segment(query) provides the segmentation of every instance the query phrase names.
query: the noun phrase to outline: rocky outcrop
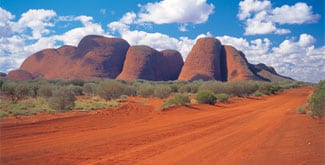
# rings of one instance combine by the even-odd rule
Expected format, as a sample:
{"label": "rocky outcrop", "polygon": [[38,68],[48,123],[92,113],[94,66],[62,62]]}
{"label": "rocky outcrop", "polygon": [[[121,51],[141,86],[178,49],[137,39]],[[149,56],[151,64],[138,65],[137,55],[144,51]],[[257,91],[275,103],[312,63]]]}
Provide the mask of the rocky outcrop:
{"label": "rocky outcrop", "polygon": [[198,39],[189,54],[186,60],[179,77],[179,80],[199,80],[197,79],[207,80],[230,81],[243,80],[274,81],[278,81],[288,79],[288,78],[277,74],[274,69],[263,64],[259,64],[255,65],[249,64],[245,56],[242,52],[231,46],[227,45],[221,45],[220,41],[214,38],[207,37]]}
{"label": "rocky outcrop", "polygon": [[177,80],[178,77],[184,64],[181,54],[178,51],[174,50],[165,50],[161,51],[163,57],[160,65],[161,71],[163,75],[161,79],[164,80]]}
{"label": "rocky outcrop", "polygon": [[5,73],[0,72],[0,79],[5,78],[7,74]]}
{"label": "rocky outcrop", "polygon": [[249,64],[245,56],[242,52],[237,50],[233,47],[232,46],[224,45],[223,48],[224,48],[224,52],[226,57],[227,81],[244,80],[260,80],[262,79],[257,76],[256,76],[254,72],[249,68]]}
{"label": "rocky outcrop", "polygon": [[292,78],[286,77],[281,75],[277,73],[273,67],[267,66],[264,64],[260,63],[260,64],[253,65],[255,64],[250,64],[250,68],[255,72],[255,74],[261,77],[266,81],[277,82],[279,82],[287,80],[293,80]]}
{"label": "rocky outcrop", "polygon": [[133,80],[140,79],[156,81],[181,80],[212,80],[225,81],[248,80],[281,81],[289,78],[280,75],[275,72],[274,68],[261,64],[254,65],[249,63],[242,52],[231,46],[226,45],[222,45],[218,39],[210,37],[201,38],[196,41],[184,64],[181,54],[175,50],[168,50],[158,51],[147,46],[130,46],[127,41],[119,38],[108,38],[103,36],[89,35],[83,38],[79,43],[77,47],[66,45],[56,49],[45,49],[30,56],[24,61],[19,70],[11,71],[5,78],[20,80],[28,80],[37,77],[42,77],[48,79],[60,78],[69,79],[90,79],[103,78]]}
{"label": "rocky outcrop", "polygon": [[24,70],[18,69],[19,70],[14,70],[9,72],[6,76],[6,79],[13,80],[27,81],[30,80],[34,79],[34,76],[30,73]]}
{"label": "rocky outcrop", "polygon": [[21,66],[21,69],[25,70],[33,74],[36,74],[48,79],[59,78],[64,78],[68,79],[79,78],[87,79],[104,77],[107,78],[116,78],[118,74],[122,71],[124,59],[129,46],[129,45],[125,40],[117,38],[109,38],[101,36],[90,35],[83,38],[80,42],[77,47],[69,46],[63,46],[57,49],[46,49],[36,53],[27,58]]}
{"label": "rocky outcrop", "polygon": [[223,74],[221,74],[225,72],[221,66],[223,65],[221,64],[225,57],[222,56],[221,50],[222,46],[219,40],[209,37],[205,37],[207,38],[201,38],[197,40],[197,41],[190,52],[185,62],[179,77],[179,80],[194,80],[198,79],[207,80],[225,80],[225,78]]}
{"label": "rocky outcrop", "polygon": [[154,49],[147,46],[131,46],[128,51],[125,60],[123,69],[121,73],[117,78],[119,79],[130,80],[140,79],[156,81],[173,80],[177,79],[178,75],[183,64],[182,58],[179,52],[172,50],[167,50],[160,52]]}

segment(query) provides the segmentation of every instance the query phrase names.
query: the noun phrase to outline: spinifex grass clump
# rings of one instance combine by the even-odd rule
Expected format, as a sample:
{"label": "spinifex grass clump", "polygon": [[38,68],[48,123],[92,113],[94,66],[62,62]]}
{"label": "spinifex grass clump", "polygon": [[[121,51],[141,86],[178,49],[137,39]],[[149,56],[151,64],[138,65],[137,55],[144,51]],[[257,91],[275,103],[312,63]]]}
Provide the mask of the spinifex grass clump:
{"label": "spinifex grass clump", "polygon": [[184,94],[177,94],[172,98],[170,98],[166,100],[162,106],[162,109],[166,109],[166,108],[178,105],[182,105],[190,103],[190,99],[189,99],[188,95]]}
{"label": "spinifex grass clump", "polygon": [[209,91],[199,91],[196,97],[196,101],[197,99],[198,103],[207,104],[214,105],[216,103],[217,99],[214,94],[213,92]]}
{"label": "spinifex grass clump", "polygon": [[315,87],[315,89],[313,93],[309,99],[308,102],[310,107],[310,111],[312,116],[316,116],[321,117],[325,115],[325,80],[321,80]]}

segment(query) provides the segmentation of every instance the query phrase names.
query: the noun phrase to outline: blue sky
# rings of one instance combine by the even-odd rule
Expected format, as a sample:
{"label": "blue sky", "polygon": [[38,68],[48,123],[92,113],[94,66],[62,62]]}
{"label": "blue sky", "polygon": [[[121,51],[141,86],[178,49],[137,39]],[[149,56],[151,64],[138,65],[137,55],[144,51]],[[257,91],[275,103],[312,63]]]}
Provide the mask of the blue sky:
{"label": "blue sky", "polygon": [[19,68],[24,59],[33,53],[46,48],[58,47],[64,44],[76,46],[82,37],[89,34],[98,34],[110,37],[121,37],[125,39],[132,45],[148,45],[159,50],[166,49],[175,49],[181,52],[184,60],[197,38],[208,36],[217,38],[224,44],[232,45],[245,53],[250,63],[263,63],[273,66],[281,74],[292,77],[297,80],[317,82],[325,77],[324,4],[324,0],[311,0],[307,1],[291,0],[172,0],[126,0],[120,1],[94,0],[48,0],[44,1],[36,0],[27,0],[23,2],[18,0],[0,0],[0,71],[5,72]]}

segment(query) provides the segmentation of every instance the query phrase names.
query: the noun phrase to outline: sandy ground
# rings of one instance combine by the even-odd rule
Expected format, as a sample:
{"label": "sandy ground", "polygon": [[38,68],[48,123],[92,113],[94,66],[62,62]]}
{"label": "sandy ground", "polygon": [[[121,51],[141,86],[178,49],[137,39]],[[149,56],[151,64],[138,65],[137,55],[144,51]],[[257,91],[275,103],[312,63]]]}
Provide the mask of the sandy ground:
{"label": "sandy ground", "polygon": [[117,108],[87,112],[74,111],[65,113],[51,114],[40,114],[35,116],[19,117],[10,117],[1,119],[1,160],[0,164],[145,164],[276,164],[325,164],[325,120],[314,120],[306,115],[296,114],[295,110],[297,106],[306,103],[307,97],[313,90],[309,87],[288,90],[280,94],[258,98],[240,98],[232,99],[230,103],[223,104],[219,103],[215,106],[205,105],[178,106],[163,112],[156,111],[163,101],[156,99],[151,100],[138,98],[132,98]]}

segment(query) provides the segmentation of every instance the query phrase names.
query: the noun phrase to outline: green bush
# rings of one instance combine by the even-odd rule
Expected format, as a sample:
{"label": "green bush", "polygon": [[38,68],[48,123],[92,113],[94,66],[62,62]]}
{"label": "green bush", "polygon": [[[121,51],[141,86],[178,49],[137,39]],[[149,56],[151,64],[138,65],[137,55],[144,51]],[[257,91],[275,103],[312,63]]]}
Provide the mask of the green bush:
{"label": "green bush", "polygon": [[94,83],[86,83],[85,85],[84,83],[83,89],[82,89],[84,94],[85,94],[92,97],[93,96],[95,95],[96,88],[96,84]]}
{"label": "green bush", "polygon": [[216,97],[218,101],[225,102],[227,102],[230,97],[229,95],[224,93],[219,93],[221,94],[215,94]]}
{"label": "green bush", "polygon": [[253,95],[254,96],[258,97],[263,95],[263,93],[257,90],[257,91],[254,92]]}
{"label": "green bush", "polygon": [[301,114],[306,114],[306,105],[301,105],[296,108],[296,113]]}
{"label": "green bush", "polygon": [[30,92],[30,89],[28,83],[22,82],[24,83],[20,82],[7,81],[2,85],[2,89],[1,91],[7,96],[11,98],[11,102],[13,103],[17,103],[18,101],[19,100],[23,98],[28,96]]}
{"label": "green bush", "polygon": [[188,95],[180,94],[176,94],[173,98],[167,99],[162,106],[162,109],[166,109],[166,108],[178,105],[182,105],[190,103],[190,99],[189,99]]}
{"label": "green bush", "polygon": [[52,92],[53,88],[52,85],[48,84],[45,84],[41,86],[38,90],[38,92],[37,92],[40,97],[47,98],[51,97],[53,93]]}
{"label": "green bush", "polygon": [[199,89],[202,84],[202,81],[198,80],[198,81],[189,82],[185,81],[176,82],[176,83],[179,87],[178,88],[178,92],[183,93],[197,93]]}
{"label": "green bush", "polygon": [[153,85],[152,85],[148,83],[143,83],[145,84],[141,84],[138,88],[137,91],[137,95],[144,97],[149,97],[153,96],[154,90],[155,90]]}
{"label": "green bush", "polygon": [[161,85],[157,85],[154,87],[154,91],[153,96],[156,97],[163,99],[164,98],[168,97],[172,92],[172,90],[168,85],[160,84]]}
{"label": "green bush", "polygon": [[260,83],[258,88],[258,92],[259,91],[264,94],[267,95],[275,94],[281,90],[281,86],[280,88],[279,84],[273,83],[269,83],[263,82],[265,83]]}
{"label": "green bush", "polygon": [[199,91],[196,97],[196,101],[197,99],[198,103],[207,104],[214,105],[216,103],[217,99],[214,94],[215,93],[213,93],[210,91]]}
{"label": "green bush", "polygon": [[10,97],[11,101],[12,103],[13,101],[13,103],[17,101],[16,94],[16,87],[19,85],[15,82],[7,81],[2,85],[2,90],[1,88],[2,94],[3,94],[9,97]]}
{"label": "green bush", "polygon": [[4,111],[0,111],[0,118],[5,117],[9,115],[9,113]]}
{"label": "green bush", "polygon": [[110,101],[107,101],[99,99],[93,98],[88,98],[90,99],[82,100],[76,100],[75,103],[74,109],[81,110],[94,110],[107,108],[114,107],[118,106],[119,104],[118,102],[114,100]]}
{"label": "green bush", "polygon": [[325,115],[325,80],[321,80],[315,87],[315,89],[313,93],[309,99],[308,101],[310,109],[311,114],[312,116],[316,116],[321,117]]}
{"label": "green bush", "polygon": [[79,96],[83,95],[83,88],[80,86],[74,85],[70,85],[69,87],[72,92],[73,92],[75,96]]}
{"label": "green bush", "polygon": [[51,96],[48,100],[48,103],[51,108],[55,110],[63,111],[70,110],[74,107],[74,103],[76,99],[76,98],[73,92],[67,87],[62,87],[54,91],[52,97]]}
{"label": "green bush", "polygon": [[107,101],[112,99],[119,98],[119,96],[123,95],[124,93],[124,91],[125,85],[115,80],[106,80],[104,81],[99,83],[99,84],[96,90],[98,92],[96,92],[99,96]]}

